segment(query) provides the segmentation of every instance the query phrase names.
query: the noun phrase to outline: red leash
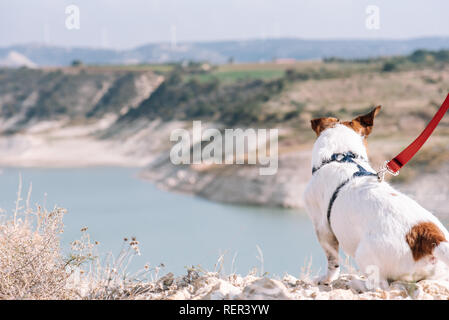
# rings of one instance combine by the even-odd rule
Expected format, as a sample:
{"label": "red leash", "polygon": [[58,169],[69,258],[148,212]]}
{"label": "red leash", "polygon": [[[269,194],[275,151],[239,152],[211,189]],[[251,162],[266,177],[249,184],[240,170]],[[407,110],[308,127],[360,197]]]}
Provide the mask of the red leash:
{"label": "red leash", "polygon": [[383,176],[386,171],[394,175],[399,174],[399,170],[417,153],[433,132],[449,108],[449,93],[445,100],[437,112],[429,123],[423,131],[409,146],[390,161],[385,163],[384,167],[379,172],[379,174],[383,174],[381,179],[379,175],[379,179],[383,180]]}

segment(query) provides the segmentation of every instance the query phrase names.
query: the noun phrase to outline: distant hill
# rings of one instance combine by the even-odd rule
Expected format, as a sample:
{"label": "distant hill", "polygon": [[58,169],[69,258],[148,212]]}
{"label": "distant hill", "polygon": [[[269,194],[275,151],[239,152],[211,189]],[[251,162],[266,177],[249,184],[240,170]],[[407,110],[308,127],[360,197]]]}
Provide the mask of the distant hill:
{"label": "distant hill", "polygon": [[198,61],[208,61],[215,64],[221,64],[231,60],[235,62],[250,62],[269,61],[286,58],[299,60],[320,59],[329,57],[346,58],[367,58],[383,56],[408,54],[417,49],[426,49],[430,50],[449,49],[449,37],[430,37],[401,40],[308,40],[289,38],[258,40],[181,43],[174,47],[167,43],[150,44],[127,50],[98,49],[94,48],[69,48],[31,44],[27,45],[18,45],[0,48],[0,65],[6,66],[5,61],[10,61],[11,52],[20,56],[23,61],[31,61],[38,66],[67,66],[74,60],[79,60],[87,64],[130,64],[180,62],[185,60]]}

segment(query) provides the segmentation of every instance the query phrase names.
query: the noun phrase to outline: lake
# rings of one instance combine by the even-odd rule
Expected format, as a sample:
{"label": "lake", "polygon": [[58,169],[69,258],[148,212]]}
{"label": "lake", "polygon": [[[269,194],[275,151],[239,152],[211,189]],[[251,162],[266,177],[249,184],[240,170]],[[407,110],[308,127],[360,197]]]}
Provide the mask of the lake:
{"label": "lake", "polygon": [[0,207],[11,212],[14,208],[20,172],[22,176],[23,186],[22,198],[26,198],[28,186],[32,181],[32,204],[38,203],[51,210],[55,205],[66,208],[68,212],[64,219],[65,231],[62,237],[63,248],[66,253],[70,242],[81,237],[80,229],[87,226],[92,239],[100,242],[98,249],[101,254],[111,253],[118,255],[124,238],[135,236],[140,244],[141,255],[134,259],[131,266],[132,272],[140,269],[147,263],[153,266],[164,263],[164,272],[172,272],[176,275],[186,274],[186,266],[199,265],[205,269],[212,271],[221,253],[226,253],[224,260],[224,271],[230,273],[233,259],[234,272],[245,274],[254,267],[261,268],[261,263],[257,258],[258,254],[257,245],[262,249],[264,271],[280,276],[287,272],[298,277],[302,269],[312,259],[312,271],[317,272],[326,268],[325,257],[316,239],[312,225],[304,211],[219,204],[188,195],[173,193],[159,190],[150,182],[138,178],[139,168],[98,168],[41,169],[35,168],[4,168],[0,175]]}

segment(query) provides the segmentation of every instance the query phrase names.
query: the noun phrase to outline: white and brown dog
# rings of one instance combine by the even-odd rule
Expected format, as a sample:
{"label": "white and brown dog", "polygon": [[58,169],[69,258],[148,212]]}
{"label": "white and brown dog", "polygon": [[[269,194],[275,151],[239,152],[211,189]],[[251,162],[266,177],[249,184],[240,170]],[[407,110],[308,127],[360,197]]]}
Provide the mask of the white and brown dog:
{"label": "white and brown dog", "polygon": [[396,190],[386,182],[379,182],[375,171],[368,162],[366,139],[373,129],[374,117],[380,112],[380,106],[369,113],[346,122],[341,122],[335,118],[321,118],[312,120],[311,124],[318,137],[313,147],[312,162],[312,177],[304,193],[306,208],[313,222],[318,239],[327,257],[328,265],[327,274],[320,279],[319,283],[329,283],[339,277],[339,246],[347,254],[353,258],[363,273],[375,266],[382,284],[394,280],[414,281],[449,276],[447,265],[449,265],[449,233],[439,220],[432,214],[410,198]]}

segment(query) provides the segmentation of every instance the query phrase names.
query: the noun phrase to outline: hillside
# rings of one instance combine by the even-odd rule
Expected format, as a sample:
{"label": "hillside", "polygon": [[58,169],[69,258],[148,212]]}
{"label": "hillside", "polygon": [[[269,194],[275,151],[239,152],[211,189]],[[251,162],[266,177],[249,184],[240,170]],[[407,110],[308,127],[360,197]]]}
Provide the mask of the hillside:
{"label": "hillside", "polygon": [[[322,62],[314,62],[212,65],[192,62],[186,65],[84,66],[61,68],[27,69],[4,69],[0,71],[0,119],[2,126],[0,149],[3,155],[0,164],[11,166],[63,166],[116,165],[144,167],[142,176],[155,182],[160,188],[194,194],[216,201],[269,206],[302,207],[302,191],[310,176],[310,154],[315,135],[310,128],[310,118],[330,115],[349,120],[379,104],[383,106],[369,141],[369,154],[375,168],[401,150],[419,134],[449,92],[449,51],[419,51],[407,56],[370,59],[345,59],[329,58]],[[203,120],[203,125],[218,128],[279,128],[279,169],[276,175],[260,177],[257,165],[187,165],[175,166],[169,161],[170,133],[175,128],[191,129],[193,120]],[[440,216],[449,216],[445,200],[449,194],[448,186],[444,182],[447,176],[449,118],[445,117],[426,146],[394,182]]]}
{"label": "hillside", "polygon": [[131,108],[137,107],[161,82],[162,78],[150,71],[113,71],[91,68],[35,69],[22,68],[17,70],[11,69],[0,69],[0,97],[1,101],[0,116],[4,122],[1,129],[2,133],[12,133],[20,130],[33,122],[49,121],[67,119],[73,122],[99,119],[106,114],[112,114],[117,116]]}

